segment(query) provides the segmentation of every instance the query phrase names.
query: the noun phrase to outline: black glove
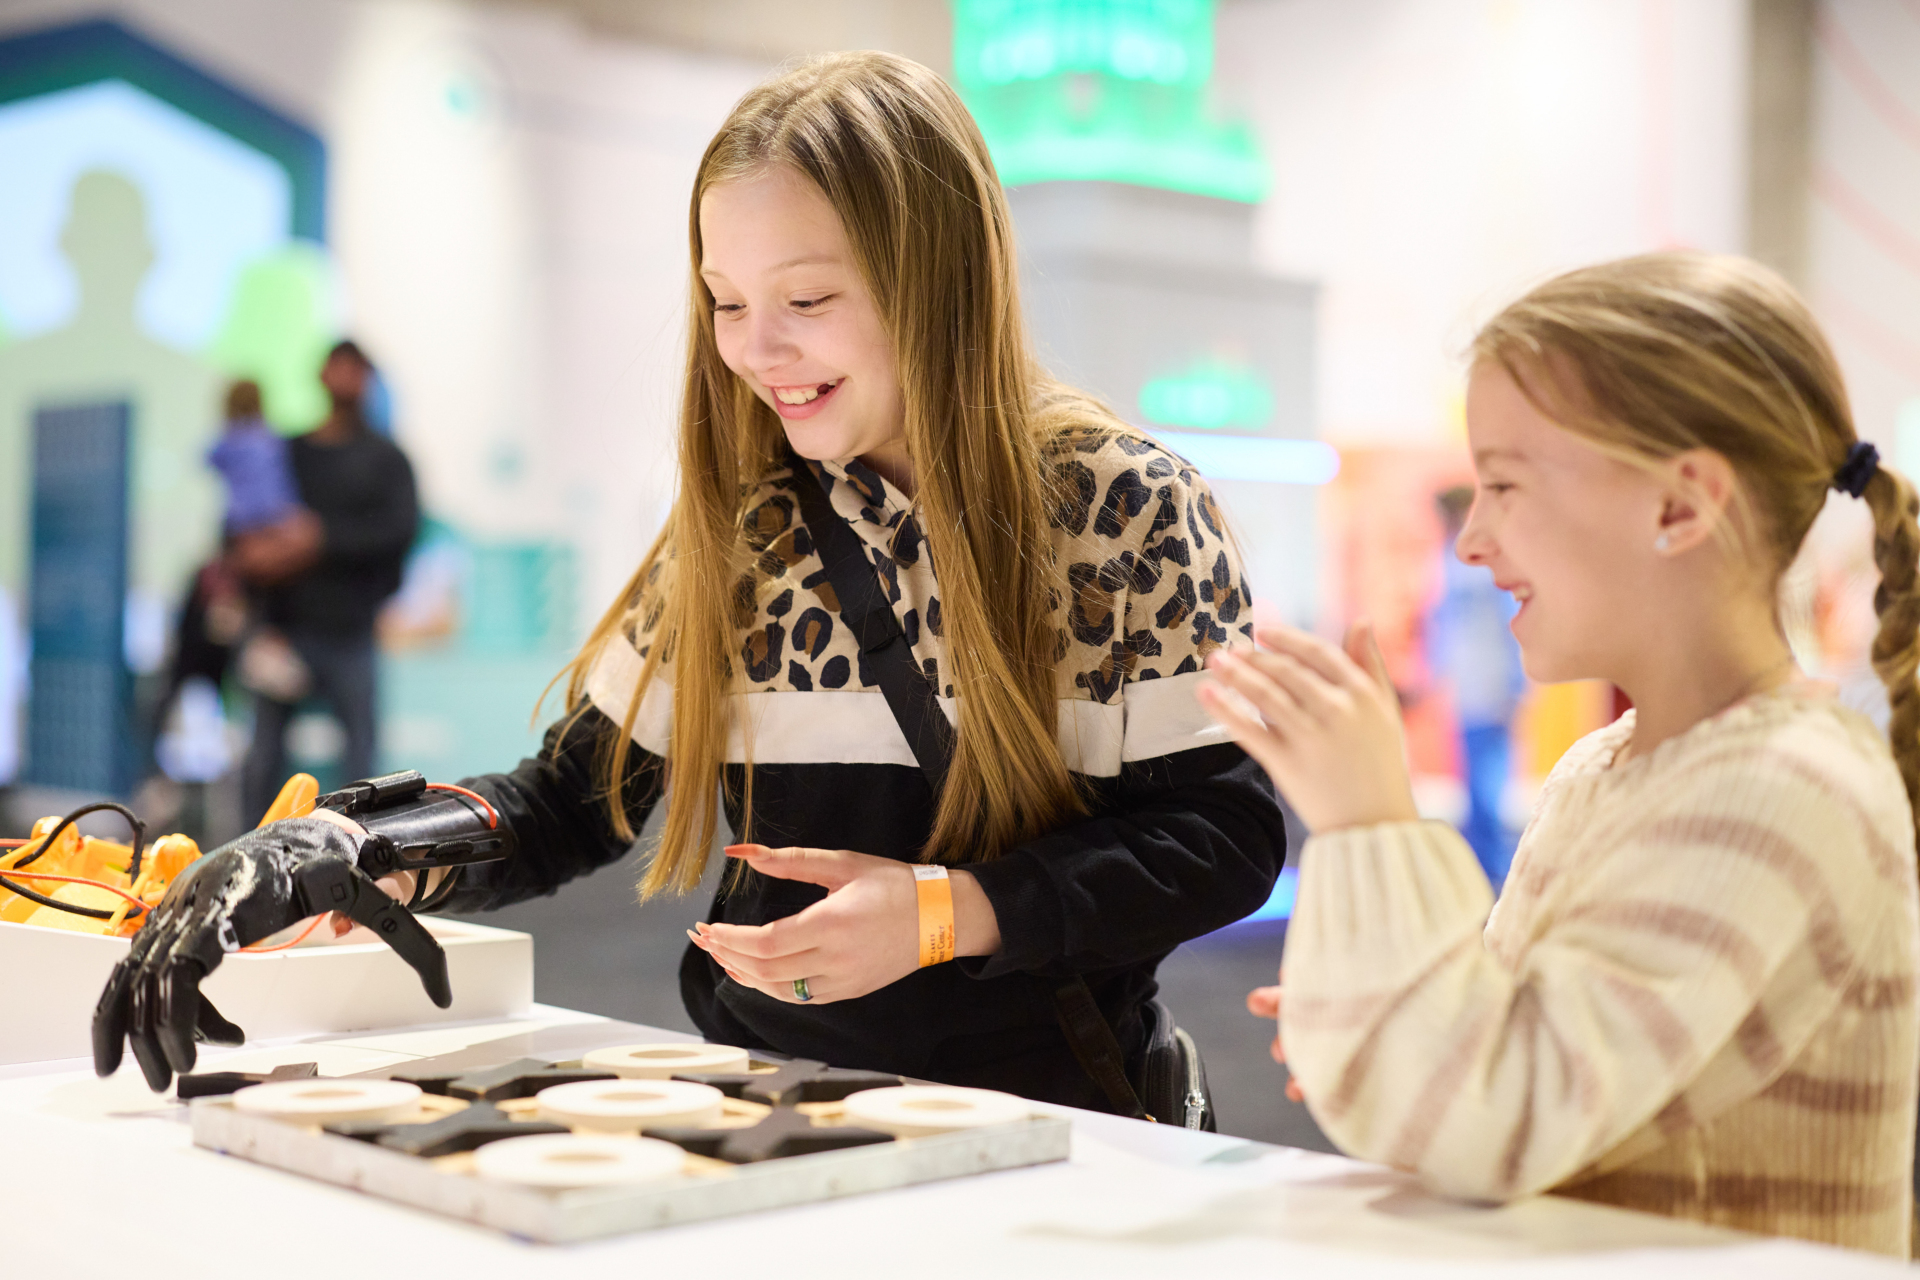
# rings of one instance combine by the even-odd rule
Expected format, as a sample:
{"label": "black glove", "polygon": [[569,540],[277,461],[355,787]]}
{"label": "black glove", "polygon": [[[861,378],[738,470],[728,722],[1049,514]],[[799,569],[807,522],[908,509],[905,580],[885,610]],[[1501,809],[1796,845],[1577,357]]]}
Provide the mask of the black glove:
{"label": "black glove", "polygon": [[305,918],[336,910],[377,932],[419,975],[429,997],[442,1009],[452,1003],[445,954],[425,928],[357,866],[363,848],[372,842],[322,818],[294,818],[257,829],[194,861],[176,878],[135,937],[129,954],[113,970],[94,1014],[93,1043],[96,1072],[103,1077],[117,1070],[127,1040],[152,1090],[165,1091],[173,1073],[190,1071],[196,1062],[196,1039],[218,1044],[242,1044],[245,1034],[201,997],[200,984],[228,953],[274,934]]}

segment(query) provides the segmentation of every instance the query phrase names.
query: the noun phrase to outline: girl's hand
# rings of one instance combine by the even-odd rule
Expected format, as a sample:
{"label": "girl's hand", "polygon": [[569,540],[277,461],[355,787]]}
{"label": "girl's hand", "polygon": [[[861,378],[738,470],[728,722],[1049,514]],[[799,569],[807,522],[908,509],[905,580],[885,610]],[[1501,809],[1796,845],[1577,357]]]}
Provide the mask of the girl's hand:
{"label": "girl's hand", "polygon": [[1348,632],[1345,652],[1304,632],[1285,626],[1258,627],[1257,640],[1269,650],[1216,650],[1208,661],[1211,680],[1197,692],[1203,706],[1266,770],[1310,830],[1320,832],[1361,825],[1417,819],[1408,776],[1398,702],[1370,627],[1363,622]]}
{"label": "girl's hand", "polygon": [[[1248,993],[1247,1004],[1250,1013],[1257,1017],[1278,1022],[1283,996],[1283,985],[1257,988]],[[1304,1102],[1304,1093],[1298,1080],[1290,1077],[1285,1089],[1286,1096],[1292,1101]],[[1270,1048],[1270,1053],[1275,1062],[1284,1064],[1286,1060],[1281,1039],[1276,1028],[1276,1033]]]}
{"label": "girl's hand", "polygon": [[[713,958],[733,981],[786,1002],[798,1003],[792,984],[804,977],[813,1004],[856,998],[896,982],[919,967],[918,894],[911,864],[844,850],[736,845],[725,850],[762,874],[823,885],[829,896],[792,916],[761,926],[699,923],[688,937]],[[956,954],[988,955],[1000,947],[997,921],[978,883],[965,870],[949,870],[955,914]]]}

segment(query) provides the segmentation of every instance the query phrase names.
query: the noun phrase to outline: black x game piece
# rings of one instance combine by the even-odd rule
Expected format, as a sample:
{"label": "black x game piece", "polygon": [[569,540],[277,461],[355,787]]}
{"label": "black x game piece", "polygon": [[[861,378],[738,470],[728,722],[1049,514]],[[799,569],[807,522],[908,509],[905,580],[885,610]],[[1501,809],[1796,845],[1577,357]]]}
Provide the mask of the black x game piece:
{"label": "black x game piece", "polygon": [[254,1084],[313,1078],[317,1077],[317,1063],[284,1064],[267,1073],[219,1072],[188,1073],[176,1077],[176,1097],[182,1101],[200,1097],[228,1095]]}
{"label": "black x game piece", "polygon": [[530,1097],[551,1085],[617,1078],[613,1073],[572,1068],[560,1068],[540,1059],[522,1058],[497,1066],[462,1072],[394,1072],[390,1078],[415,1084],[427,1093],[475,1101],[493,1102]]}
{"label": "black x game piece", "polygon": [[327,1126],[326,1132],[372,1143],[413,1156],[432,1158],[473,1150],[492,1141],[513,1137],[571,1132],[567,1127],[542,1121],[514,1121],[490,1102],[474,1101],[464,1109],[429,1122],[411,1124],[351,1123]]}
{"label": "black x game piece", "polygon": [[771,1074],[683,1074],[672,1078],[711,1085],[728,1096],[776,1107],[789,1107],[796,1103],[836,1102],[863,1090],[902,1085],[901,1078],[894,1075],[828,1067],[817,1060],[793,1059]]}
{"label": "black x game piece", "polygon": [[815,1127],[809,1117],[790,1107],[778,1107],[752,1127],[733,1129],[667,1128],[647,1130],[648,1136],[677,1144],[687,1151],[736,1164],[741,1164],[894,1141],[891,1135],[860,1127]]}

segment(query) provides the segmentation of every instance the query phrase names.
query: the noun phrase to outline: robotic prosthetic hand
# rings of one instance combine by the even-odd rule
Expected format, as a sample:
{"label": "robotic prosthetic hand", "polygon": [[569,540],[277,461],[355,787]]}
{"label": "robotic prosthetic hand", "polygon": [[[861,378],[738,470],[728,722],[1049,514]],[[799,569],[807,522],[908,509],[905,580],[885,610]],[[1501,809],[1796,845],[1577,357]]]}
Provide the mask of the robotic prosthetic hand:
{"label": "robotic prosthetic hand", "polygon": [[[231,953],[314,915],[335,911],[374,930],[418,973],[428,996],[442,1009],[452,1003],[445,953],[408,909],[450,896],[457,872],[434,895],[427,894],[428,869],[505,859],[514,842],[484,798],[458,788],[432,788],[418,772],[406,772],[358,782],[315,802],[358,823],[360,832],[319,817],[290,818],[261,827],[198,859],[176,878],[110,976],[92,1022],[95,1068],[104,1077],[119,1068],[124,1040],[129,1043],[148,1083],[157,1092],[166,1090],[173,1072],[189,1072],[196,1061],[195,1041],[239,1045],[245,1034],[202,998],[199,984]],[[413,899],[403,906],[375,883],[376,879],[402,870],[419,872]]]}

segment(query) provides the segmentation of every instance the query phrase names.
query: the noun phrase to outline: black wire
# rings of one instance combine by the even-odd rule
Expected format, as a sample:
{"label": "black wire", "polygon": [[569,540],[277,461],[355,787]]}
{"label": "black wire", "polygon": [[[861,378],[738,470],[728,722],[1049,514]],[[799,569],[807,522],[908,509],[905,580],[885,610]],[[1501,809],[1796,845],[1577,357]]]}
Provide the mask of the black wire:
{"label": "black wire", "polygon": [[[59,835],[79,818],[93,812],[112,810],[126,818],[132,830],[133,836],[128,874],[130,883],[138,879],[143,859],[145,824],[132,810],[116,802],[102,801],[81,806],[67,814],[40,842],[40,847],[31,854],[17,862],[12,869],[24,868],[36,861],[51,848]],[[54,905],[44,898],[36,898],[41,902]]]}
{"label": "black wire", "polygon": [[[113,911],[80,906],[45,896],[15,883],[0,875],[0,886],[42,905],[70,913],[103,920],[110,920],[115,915]],[[130,907],[129,911],[145,912],[148,908],[142,904],[137,907]]]}

